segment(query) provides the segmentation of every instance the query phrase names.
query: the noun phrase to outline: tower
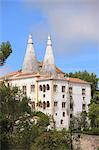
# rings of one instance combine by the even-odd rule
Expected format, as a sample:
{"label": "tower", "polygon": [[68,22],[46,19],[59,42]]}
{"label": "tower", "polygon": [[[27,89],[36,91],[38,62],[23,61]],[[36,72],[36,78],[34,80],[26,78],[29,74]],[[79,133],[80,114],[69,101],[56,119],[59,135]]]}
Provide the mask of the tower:
{"label": "tower", "polygon": [[32,35],[30,33],[28,40],[26,53],[24,58],[24,62],[22,68],[22,72],[27,73],[34,73],[32,74],[38,73],[39,69],[38,63],[36,57],[33,45],[32,39]]}
{"label": "tower", "polygon": [[49,35],[48,38],[46,50],[43,62],[42,69],[42,73],[53,74],[55,74],[55,70],[56,70],[54,58],[52,47],[52,43],[51,38]]}

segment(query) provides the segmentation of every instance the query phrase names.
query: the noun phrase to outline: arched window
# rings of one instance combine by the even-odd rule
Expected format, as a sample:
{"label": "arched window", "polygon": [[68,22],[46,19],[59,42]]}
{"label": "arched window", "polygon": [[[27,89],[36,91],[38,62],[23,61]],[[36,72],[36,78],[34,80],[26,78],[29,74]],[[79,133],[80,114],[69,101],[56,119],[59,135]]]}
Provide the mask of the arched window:
{"label": "arched window", "polygon": [[48,83],[46,87],[48,91],[49,89],[50,91],[50,87]]}
{"label": "arched window", "polygon": [[43,102],[39,101],[38,106],[41,107],[42,107],[42,103]]}
{"label": "arched window", "polygon": [[47,103],[47,107],[50,107],[50,104],[48,100]]}
{"label": "arched window", "polygon": [[40,85],[39,88],[40,91],[42,91],[42,85]]}
{"label": "arched window", "polygon": [[44,84],[43,86],[43,92],[47,91],[46,90],[46,86]]}
{"label": "arched window", "polygon": [[43,102],[43,109],[47,108],[46,107],[46,104],[44,100]]}

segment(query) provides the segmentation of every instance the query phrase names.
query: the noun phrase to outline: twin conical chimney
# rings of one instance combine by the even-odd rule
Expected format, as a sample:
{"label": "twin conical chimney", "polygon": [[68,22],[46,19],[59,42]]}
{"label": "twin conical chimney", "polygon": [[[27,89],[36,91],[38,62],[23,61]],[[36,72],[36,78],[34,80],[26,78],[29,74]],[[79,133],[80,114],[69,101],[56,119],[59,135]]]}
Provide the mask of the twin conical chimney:
{"label": "twin conical chimney", "polygon": [[29,73],[33,73],[34,74],[39,72],[39,68],[35,53],[33,45],[32,36],[30,33],[28,40],[27,47],[27,48],[25,56],[23,65],[22,70],[22,72]]}
{"label": "twin conical chimney", "polygon": [[54,57],[52,47],[52,43],[51,38],[49,35],[48,38],[46,50],[43,62],[42,71],[44,73],[52,74],[55,73],[56,68],[55,65]]}
{"label": "twin conical chimney", "polygon": [[[22,70],[22,72],[27,73],[31,73],[35,74],[39,72],[39,65],[37,61],[33,45],[32,39],[32,35],[30,34],[28,39],[27,48],[25,56],[23,65]],[[41,72],[42,73],[47,74],[51,74],[55,73],[56,68],[55,65],[54,57],[52,49],[52,43],[51,38],[49,35],[48,38],[46,50],[44,58],[42,67]]]}

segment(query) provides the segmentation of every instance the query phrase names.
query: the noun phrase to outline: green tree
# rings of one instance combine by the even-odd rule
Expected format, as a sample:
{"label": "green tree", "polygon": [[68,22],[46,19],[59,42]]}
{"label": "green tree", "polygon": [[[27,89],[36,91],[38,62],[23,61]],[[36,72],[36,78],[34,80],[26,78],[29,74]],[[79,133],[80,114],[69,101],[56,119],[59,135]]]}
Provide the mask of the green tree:
{"label": "green tree", "polygon": [[[24,123],[23,125],[29,127],[31,127],[27,125],[31,123],[31,118],[32,114],[31,109],[28,104],[29,103],[29,99],[28,98],[23,96],[20,90],[16,87],[8,87],[3,83],[1,84],[0,85],[0,136],[1,150],[10,149],[14,146],[13,144],[15,140],[14,135],[15,135],[14,132],[18,131],[17,128],[19,128],[19,130],[22,130],[22,124],[21,123],[21,127],[19,123],[16,122],[21,122],[22,119],[24,119]],[[16,133],[16,135],[15,138],[17,135]],[[28,124],[27,123],[28,121]],[[25,130],[24,131],[25,133]]]}
{"label": "green tree", "polygon": [[70,133],[67,133],[67,132],[63,130],[64,131],[54,131],[56,130],[53,131],[45,132],[35,139],[32,145],[31,150],[71,150],[71,145],[70,141],[71,143],[70,137]]}
{"label": "green tree", "polygon": [[99,128],[99,104],[96,104],[94,101],[90,106],[88,116],[90,120],[91,127],[94,128]]}
{"label": "green tree", "polygon": [[[7,86],[3,83],[1,83],[0,86],[0,111],[1,109],[0,116],[0,136],[1,150],[7,150],[20,149],[30,150],[31,145],[32,143],[37,137],[45,132],[47,127],[49,124],[49,117],[44,114],[41,112],[32,112],[30,107],[29,104],[30,100],[25,96],[22,93],[18,88],[19,87],[9,87]],[[33,119],[36,115],[38,119],[36,125]]]}
{"label": "green tree", "polygon": [[40,112],[35,112],[35,114],[34,115],[39,117],[38,121],[37,122],[38,126],[41,127],[39,126],[43,127],[47,127],[49,125],[50,121],[49,117],[43,113],[39,111]]}
{"label": "green tree", "polygon": [[2,44],[0,46],[0,66],[4,65],[5,62],[8,57],[12,52],[12,50],[11,46],[9,42],[2,42]]}
{"label": "green tree", "polygon": [[94,94],[93,99],[91,101],[89,108],[88,116],[90,121],[90,124],[92,128],[99,128],[99,91],[96,91]]}
{"label": "green tree", "polygon": [[87,112],[85,111],[83,111],[75,117],[73,115],[73,117],[70,122],[70,128],[71,132],[81,132],[81,130],[85,130],[88,129],[89,125],[88,121]]}

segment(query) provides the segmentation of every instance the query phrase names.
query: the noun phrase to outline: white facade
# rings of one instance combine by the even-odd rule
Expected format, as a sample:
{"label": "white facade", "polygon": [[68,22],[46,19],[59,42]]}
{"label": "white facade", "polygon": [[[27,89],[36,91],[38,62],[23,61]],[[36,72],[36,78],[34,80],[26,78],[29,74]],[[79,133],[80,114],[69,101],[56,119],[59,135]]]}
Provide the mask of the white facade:
{"label": "white facade", "polygon": [[[75,116],[80,113],[84,110],[88,111],[88,104],[90,103],[91,95],[91,91],[90,84],[82,80],[73,78],[65,78],[63,72],[62,72],[57,68],[56,67],[54,63],[53,62],[52,69],[51,68],[51,63],[46,65],[50,65],[50,70],[52,71],[54,65],[54,73],[50,72],[49,71],[49,66],[48,69],[48,73],[47,70],[47,66],[46,68],[46,72],[44,75],[44,71],[42,74],[42,69],[44,68],[44,64],[46,62],[43,62],[43,64],[39,67],[39,73],[34,73],[35,72],[33,69],[33,73],[28,72],[19,71],[5,77],[9,79],[9,84],[12,86],[18,86],[24,92],[22,93],[28,96],[31,100],[31,104],[32,110],[41,111],[46,114],[47,114],[53,118],[55,122],[55,127],[58,129],[66,128],[68,129],[70,121],[70,117],[71,119],[73,115]],[[54,58],[53,56],[47,56],[47,59]],[[53,55],[52,51],[52,47],[51,49],[51,53],[49,52],[50,55]],[[46,56],[45,55],[44,60],[46,60]],[[46,50],[50,51],[50,48]],[[49,59],[48,62],[50,62]],[[28,57],[27,60],[29,59]]]}

